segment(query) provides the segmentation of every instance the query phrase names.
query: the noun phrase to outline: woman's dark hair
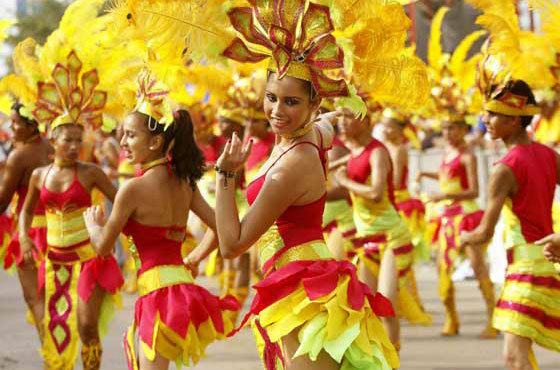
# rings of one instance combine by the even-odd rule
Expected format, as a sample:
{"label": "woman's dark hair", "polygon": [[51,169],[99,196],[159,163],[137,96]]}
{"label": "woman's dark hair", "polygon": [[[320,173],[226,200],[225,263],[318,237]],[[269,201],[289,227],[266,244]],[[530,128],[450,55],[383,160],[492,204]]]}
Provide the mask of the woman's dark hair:
{"label": "woman's dark hair", "polygon": [[[493,101],[499,98],[508,93],[510,93],[521,96],[528,98],[526,104],[536,105],[537,103],[534,95],[530,87],[525,81],[521,80],[512,80],[507,82],[503,89],[497,94],[493,97]],[[534,116],[520,116],[521,124],[524,128],[530,125]]]}
{"label": "woman's dark hair", "polygon": [[205,162],[203,154],[196,144],[194,138],[194,133],[193,124],[189,113],[185,110],[179,110],[174,113],[174,121],[166,130],[164,125],[158,123],[154,118],[140,112],[136,112],[144,117],[149,132],[153,135],[163,135],[164,140],[163,147],[163,151],[166,152],[173,141],[173,146],[170,153],[171,157],[170,161],[173,172],[181,179],[188,180],[194,190],[197,181],[203,176]]}
{"label": "woman's dark hair", "polygon": [[[312,83],[309,81],[298,78],[296,78],[302,85],[305,90],[309,91],[310,102],[311,101],[313,101],[318,98],[318,94]],[[276,72],[268,71],[267,80],[267,83],[271,75]]]}
{"label": "woman's dark hair", "polygon": [[38,132],[39,131],[38,127],[38,123],[34,120],[26,117],[21,113],[21,109],[24,108],[24,105],[17,101],[11,105],[11,110],[15,111],[18,115],[26,124],[31,125],[36,127],[36,131]]}

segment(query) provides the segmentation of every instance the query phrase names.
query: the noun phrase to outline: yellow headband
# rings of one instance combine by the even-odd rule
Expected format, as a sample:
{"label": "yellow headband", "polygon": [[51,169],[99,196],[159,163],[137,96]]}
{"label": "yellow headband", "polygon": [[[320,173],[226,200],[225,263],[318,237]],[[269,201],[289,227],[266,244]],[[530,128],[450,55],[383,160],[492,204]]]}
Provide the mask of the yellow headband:
{"label": "yellow headband", "polygon": [[394,109],[386,108],[383,112],[382,116],[385,118],[390,119],[396,120],[401,122],[406,123],[407,119],[406,116]]}
{"label": "yellow headband", "polygon": [[530,104],[526,104],[527,100],[527,97],[513,94],[510,91],[497,99],[495,99],[485,102],[484,110],[510,116],[532,116],[540,113],[540,107]]}
{"label": "yellow headband", "polygon": [[[306,81],[312,82],[312,77],[310,68],[306,65],[299,62],[293,61],[289,64],[288,68],[284,75],[296,78]],[[268,67],[268,71],[275,73],[278,73],[278,68],[277,64],[274,59],[271,58]]]}

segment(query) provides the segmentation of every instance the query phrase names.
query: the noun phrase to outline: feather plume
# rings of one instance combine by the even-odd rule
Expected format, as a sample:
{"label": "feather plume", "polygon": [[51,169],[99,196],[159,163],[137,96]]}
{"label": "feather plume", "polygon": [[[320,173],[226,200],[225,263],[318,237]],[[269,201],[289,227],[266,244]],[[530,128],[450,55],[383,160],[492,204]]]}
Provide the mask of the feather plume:
{"label": "feather plume", "polygon": [[445,14],[449,11],[449,7],[441,7],[434,16],[431,25],[429,42],[428,47],[428,61],[429,65],[434,71],[439,72],[443,66],[444,59],[443,54],[441,43],[441,28]]}
{"label": "feather plume", "polygon": [[482,30],[478,30],[473,32],[465,37],[459,44],[453,53],[451,57],[449,67],[455,76],[457,76],[461,73],[465,61],[467,56],[473,45],[478,39],[486,34],[486,31]]}
{"label": "feather plume", "polygon": [[34,105],[36,98],[36,90],[34,90],[26,83],[25,79],[19,76],[12,74],[3,77],[0,81],[0,95],[7,95],[17,100],[27,107],[30,107]]}
{"label": "feather plume", "polygon": [[560,7],[556,1],[550,0],[528,0],[530,6],[539,12],[540,19],[542,23],[542,29],[550,39],[553,45],[560,51]]}

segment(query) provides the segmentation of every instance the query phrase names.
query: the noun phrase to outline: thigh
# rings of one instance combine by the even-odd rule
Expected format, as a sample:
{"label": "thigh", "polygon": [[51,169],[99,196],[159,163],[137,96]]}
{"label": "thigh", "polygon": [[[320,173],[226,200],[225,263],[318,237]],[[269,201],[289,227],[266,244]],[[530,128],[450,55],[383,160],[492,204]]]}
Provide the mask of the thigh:
{"label": "thigh", "polygon": [[81,326],[87,325],[88,326],[97,325],[100,313],[101,305],[105,296],[105,291],[101,289],[99,285],[96,285],[87,302],[79,298],[78,303],[77,311],[78,325]]}
{"label": "thigh", "polygon": [[379,284],[378,288],[379,292],[389,299],[395,304],[397,299],[398,281],[398,277],[396,263],[396,258],[394,253],[392,249],[386,248],[382,256],[380,269],[379,276]]}
{"label": "thigh", "polygon": [[378,281],[377,278],[370,269],[367,268],[366,264],[362,261],[358,261],[358,271],[359,279],[366,284],[370,288],[373,293],[377,292],[378,285]]}
{"label": "thigh", "polygon": [[19,279],[22,289],[27,297],[38,297],[38,271],[34,264],[30,263],[26,264],[22,263],[17,269]]}

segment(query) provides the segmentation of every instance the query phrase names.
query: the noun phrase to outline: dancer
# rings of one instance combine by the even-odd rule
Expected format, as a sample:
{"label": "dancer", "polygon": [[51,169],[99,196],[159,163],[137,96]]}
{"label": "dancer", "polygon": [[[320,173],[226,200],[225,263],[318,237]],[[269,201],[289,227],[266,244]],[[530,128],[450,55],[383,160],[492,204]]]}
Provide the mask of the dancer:
{"label": "dancer", "polygon": [[[258,40],[247,35],[243,20],[249,9],[261,24],[282,19],[287,28],[288,56],[272,53],[265,95],[264,111],[278,140],[270,157],[256,179],[248,186],[247,195],[251,205],[240,222],[235,201],[235,187],[232,180],[243,166],[250,152],[251,142],[244,147],[236,134],[227,145],[217,163],[217,192],[216,217],[220,251],[226,259],[236,257],[256,243],[264,278],[255,286],[256,296],[246,320],[256,314],[255,328],[266,368],[315,369],[398,368],[398,357],[377,316],[392,313],[390,302],[379,293],[374,297],[369,288],[358,280],[355,267],[349,261],[336,261],[326,246],[322,234],[322,218],[326,189],[326,149],[331,146],[336,112],[321,116],[318,123],[311,120],[312,113],[319,108],[321,97],[349,96],[349,88],[344,80],[332,80],[324,75],[321,68],[343,68],[342,54],[333,37],[329,8],[306,2],[299,3],[294,12],[286,13],[279,9],[269,10],[266,5],[255,4],[252,9],[234,7],[229,13],[235,28],[253,41],[275,50],[273,45],[284,41],[262,34],[250,23],[250,34],[259,34]],[[239,61],[256,61],[264,59],[267,55],[254,52],[238,37],[224,52],[226,56]],[[294,37],[298,26],[303,28],[298,40]],[[316,66],[311,55],[322,55]],[[274,17],[260,17],[270,11],[274,13]],[[312,45],[312,52],[305,50]]]}
{"label": "dancer", "polygon": [[[85,216],[92,243],[98,254],[102,256],[110,254],[115,241],[122,230],[134,239],[141,265],[138,274],[138,284],[139,298],[136,303],[134,323],[129,329],[125,339],[125,349],[129,369],[167,369],[170,361],[187,366],[192,362],[196,363],[204,354],[206,346],[215,340],[223,338],[234,326],[222,311],[240,309],[234,297],[220,299],[194,283],[194,276],[182,263],[181,245],[186,236],[186,227],[188,215],[191,210],[211,228],[215,228],[214,212],[201,195],[195,183],[203,176],[204,158],[194,141],[193,126],[188,112],[183,110],[173,113],[173,122],[165,130],[165,125],[160,123],[162,116],[153,117],[144,112],[157,112],[157,109],[146,109],[155,102],[150,100],[150,96],[163,97],[148,90],[140,93],[136,110],[128,115],[124,123],[124,135],[121,142],[130,163],[141,164],[143,175],[128,182],[119,190],[113,210],[106,224],[101,208],[93,207],[87,210]],[[140,77],[147,82],[142,86],[159,86],[146,74]],[[138,362],[136,352],[135,335],[138,330],[140,344]],[[193,260],[192,264],[198,264],[201,260]]]}
{"label": "dancer", "polygon": [[[65,74],[65,79],[56,80],[52,83],[44,83],[38,95],[38,100],[34,115],[40,123],[49,125],[54,149],[54,164],[35,169],[30,178],[29,189],[19,220],[19,235],[23,250],[32,250],[35,242],[28,236],[37,207],[41,204],[45,205],[47,224],[47,245],[46,258],[41,268],[45,272],[39,286],[45,289],[45,332],[42,349],[45,364],[47,369],[72,369],[77,358],[79,338],[82,343],[81,355],[83,370],[96,370],[100,368],[102,350],[100,333],[108,323],[110,313],[119,288],[124,282],[116,261],[112,255],[97,257],[89,239],[82,215],[83,211],[91,205],[91,193],[94,188],[99,189],[110,201],[114,199],[116,189],[104,172],[95,165],[78,161],[84,130],[88,127],[92,128],[99,122],[106,100],[106,93],[95,89],[97,78],[95,69],[82,74],[79,67],[72,74],[66,69],[68,65],[81,66],[81,62],[73,50],[68,55],[66,66],[59,64],[55,72]],[[70,101],[70,97],[61,94],[70,91],[74,94],[80,94],[82,103],[69,112],[63,110],[64,101]],[[84,74],[90,84],[91,90],[85,91],[79,87],[78,81]],[[58,99],[56,106],[51,104],[53,97]],[[66,83],[76,88],[72,91]]]}
{"label": "dancer", "polygon": [[[442,132],[447,144],[439,173],[420,172],[417,178],[418,182],[424,177],[439,180],[440,192],[430,195],[430,200],[437,203],[437,207],[441,209],[438,221],[438,230],[436,234],[439,245],[438,256],[439,294],[445,306],[445,321],[441,334],[447,336],[458,335],[460,325],[455,303],[455,288],[451,277],[454,270],[456,261],[461,252],[458,239],[461,232],[473,230],[479,224],[483,214],[476,202],[479,193],[476,157],[466,142],[465,137],[469,130],[469,126],[462,115],[450,114],[442,123]],[[489,276],[488,267],[485,260],[485,251],[488,244],[472,244],[464,249],[470,261],[476,277],[487,308],[487,324],[479,336],[484,339],[491,339],[496,337],[497,333],[491,323],[495,303],[494,288]]]}
{"label": "dancer", "polygon": [[526,130],[539,110],[530,87],[523,80],[511,80],[498,88],[494,88],[485,105],[486,114],[484,120],[492,139],[501,139],[508,149],[508,153],[498,161],[489,182],[488,204],[480,224],[474,231],[461,234],[461,245],[467,247],[485,244],[491,238],[502,209],[505,220],[505,242],[508,263],[505,282],[494,312],[493,327],[505,333],[504,357],[509,370],[539,369],[531,347],[534,343],[555,351],[560,351],[558,327],[554,325],[560,311],[560,278],[552,262],[546,260],[541,246],[534,243],[552,233],[552,207],[556,185],[560,183],[560,158],[553,150],[541,144],[531,141]]}
{"label": "dancer", "polygon": [[[356,118],[350,111],[345,110],[344,115],[338,122],[341,134],[351,152],[351,157],[346,167],[340,168],[336,173],[336,178],[339,184],[349,190],[351,196],[357,233],[353,241],[358,255],[360,276],[371,288],[388,297],[396,307],[398,301],[405,317],[414,317],[412,321],[429,323],[432,319],[423,310],[410,291],[408,281],[413,260],[412,256],[413,250],[409,232],[405,222],[398,214],[394,204],[392,164],[389,153],[383,144],[371,136],[371,119],[369,115],[362,119]],[[399,347],[399,319],[384,317],[383,321],[393,343]]]}
{"label": "dancer", "polygon": [[408,164],[409,159],[408,152],[409,146],[405,135],[405,131],[410,131],[410,124],[407,117],[403,114],[394,109],[385,109],[383,112],[383,117],[382,121],[385,144],[390,154],[393,168],[393,182],[396,208],[407,224],[412,237],[412,241],[415,248],[414,254],[415,258],[423,261],[429,260],[429,249],[427,244],[424,239],[425,235],[425,208],[421,200],[411,197],[407,186],[409,169]]}
{"label": "dancer", "polygon": [[[16,103],[12,106],[10,118],[12,122],[13,140],[22,144],[12,150],[8,156],[0,187],[0,213],[4,213],[11,203],[13,195],[17,193],[17,202],[14,223],[17,223],[17,215],[21,212],[29,187],[31,175],[34,170],[49,163],[49,156],[52,152],[52,148],[40,135],[37,122],[31,116],[28,109],[20,103]],[[47,247],[45,209],[40,204],[34,212],[27,237],[33,240],[33,247],[25,243],[21,243],[18,231],[14,230],[4,258],[4,268],[8,269],[15,265],[17,270],[24,298],[38,332],[40,340],[43,341],[44,294],[37,286],[38,276],[38,266],[43,259]],[[8,227],[6,219],[2,218],[3,227]]]}

